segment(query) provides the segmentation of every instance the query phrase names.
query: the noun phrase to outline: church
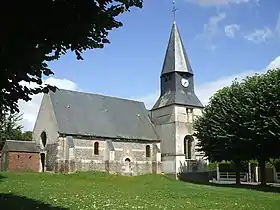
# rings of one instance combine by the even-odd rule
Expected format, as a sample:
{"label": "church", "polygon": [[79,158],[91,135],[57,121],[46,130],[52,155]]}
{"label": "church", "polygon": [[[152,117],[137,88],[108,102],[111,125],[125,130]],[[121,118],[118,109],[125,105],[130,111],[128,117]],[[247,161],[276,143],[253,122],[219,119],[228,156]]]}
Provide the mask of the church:
{"label": "church", "polygon": [[173,175],[189,170],[191,163],[203,161],[203,154],[196,151],[198,140],[193,137],[194,131],[192,126],[195,119],[202,114],[203,105],[195,94],[194,83],[194,73],[192,69],[181,38],[176,22],[174,20],[160,76],[160,96],[151,110],[147,110],[143,102],[89,93],[59,89],[44,95],[41,104],[33,131],[33,141],[40,147],[41,166],[39,171],[62,172],[91,171],[100,171],[128,175],[138,175],[148,173],[161,173]]}

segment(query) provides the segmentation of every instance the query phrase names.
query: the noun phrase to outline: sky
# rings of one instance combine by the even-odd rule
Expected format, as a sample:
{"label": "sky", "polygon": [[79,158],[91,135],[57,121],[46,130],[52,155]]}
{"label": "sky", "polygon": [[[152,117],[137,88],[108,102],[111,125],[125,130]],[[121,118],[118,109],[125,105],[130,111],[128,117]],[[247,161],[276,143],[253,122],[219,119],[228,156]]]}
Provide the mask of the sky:
{"label": "sky", "polygon": [[[195,91],[203,104],[207,104],[210,97],[219,89],[230,84],[236,78],[240,79],[258,73],[264,72],[268,69],[280,67],[280,0],[177,0],[176,22],[185,46],[195,77]],[[45,83],[55,85],[59,88],[88,92],[143,101],[148,109],[152,107],[159,95],[160,74],[173,20],[172,7],[172,0],[145,0],[143,9],[135,8],[117,18],[124,24],[121,28],[112,30],[109,35],[110,44],[106,45],[103,49],[96,49],[85,52],[83,61],[78,61],[73,53],[69,53],[57,61],[50,63],[50,67],[56,74],[45,79]],[[19,105],[23,118],[22,123],[25,130],[32,130],[35,122],[42,98],[42,93],[33,97],[31,101],[27,102],[20,101]]]}

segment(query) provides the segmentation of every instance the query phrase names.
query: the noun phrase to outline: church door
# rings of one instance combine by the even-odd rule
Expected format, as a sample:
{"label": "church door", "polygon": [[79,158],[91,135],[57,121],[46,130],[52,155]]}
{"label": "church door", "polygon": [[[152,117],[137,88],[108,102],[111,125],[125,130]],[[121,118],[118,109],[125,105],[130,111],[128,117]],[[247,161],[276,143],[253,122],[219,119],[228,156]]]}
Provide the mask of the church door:
{"label": "church door", "polygon": [[131,171],[130,166],[131,168],[130,164],[131,162],[129,158],[126,158],[125,161],[125,173],[130,173]]}
{"label": "church door", "polygon": [[40,154],[41,160],[42,172],[45,172],[45,162],[46,154],[44,153],[42,153]]}

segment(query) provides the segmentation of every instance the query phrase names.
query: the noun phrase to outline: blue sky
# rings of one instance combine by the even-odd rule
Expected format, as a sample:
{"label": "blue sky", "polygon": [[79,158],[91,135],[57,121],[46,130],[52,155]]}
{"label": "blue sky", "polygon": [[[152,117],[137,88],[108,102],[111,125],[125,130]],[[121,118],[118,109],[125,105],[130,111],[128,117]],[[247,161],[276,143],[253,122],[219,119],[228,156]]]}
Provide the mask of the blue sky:
{"label": "blue sky", "polygon": [[[176,21],[178,26],[195,75],[195,83],[198,94],[204,102],[211,94],[224,85],[229,85],[234,78],[262,71],[275,59],[274,66],[280,66],[279,52],[280,36],[280,18],[279,23],[280,0],[176,0],[178,10],[176,16]],[[85,52],[83,61],[77,61],[74,55],[69,53],[61,59],[50,64],[55,73],[53,78],[46,79],[59,87],[79,90],[113,96],[143,100],[149,108],[157,98],[159,87],[159,77],[170,33],[173,17],[171,12],[172,6],[172,0],[145,0],[143,9],[133,9],[119,17],[125,26],[111,31],[109,37],[111,44],[104,46],[106,48]],[[32,126],[36,117],[34,110],[41,100],[35,99],[31,102],[21,105],[28,126]],[[28,116],[28,108],[34,112]]]}

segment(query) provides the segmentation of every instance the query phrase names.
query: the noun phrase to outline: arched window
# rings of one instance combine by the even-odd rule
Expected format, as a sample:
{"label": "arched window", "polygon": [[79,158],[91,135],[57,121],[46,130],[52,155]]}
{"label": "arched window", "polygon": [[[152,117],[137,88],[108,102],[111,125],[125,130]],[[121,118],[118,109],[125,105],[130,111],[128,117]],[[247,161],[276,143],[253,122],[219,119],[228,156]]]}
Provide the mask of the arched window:
{"label": "arched window", "polygon": [[151,157],[151,150],[150,145],[147,145],[146,148],[146,157]]}
{"label": "arched window", "polygon": [[185,135],[183,149],[184,149],[184,153],[187,159],[192,159],[192,148],[193,140],[194,140],[192,136],[188,135],[186,137]]}
{"label": "arched window", "polygon": [[187,153],[187,135],[184,139],[183,150],[184,148],[184,154],[186,157]]}
{"label": "arched window", "polygon": [[44,130],[41,134],[41,137],[40,135],[42,144],[45,148],[47,140],[47,136],[45,131]]}
{"label": "arched window", "polygon": [[192,159],[192,139],[188,139],[188,159]]}
{"label": "arched window", "polygon": [[99,144],[100,143],[96,142],[94,144],[94,155],[98,155],[99,153]]}

